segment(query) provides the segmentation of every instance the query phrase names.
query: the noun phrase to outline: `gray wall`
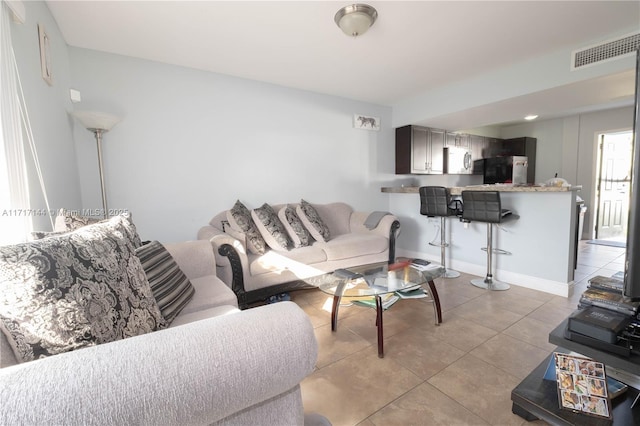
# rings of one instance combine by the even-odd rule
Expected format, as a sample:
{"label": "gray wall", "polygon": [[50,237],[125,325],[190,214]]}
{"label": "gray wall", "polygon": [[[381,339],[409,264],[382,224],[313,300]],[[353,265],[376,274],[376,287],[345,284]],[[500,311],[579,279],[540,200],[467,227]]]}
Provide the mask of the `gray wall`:
{"label": "gray wall", "polygon": [[[51,209],[63,207],[75,209],[81,207],[81,201],[76,156],[73,140],[71,122],[67,112],[72,108],[68,94],[70,78],[68,48],[57,26],[44,2],[24,2],[26,10],[26,22],[22,24],[12,23],[12,40],[38,155]],[[49,86],[41,77],[38,29],[38,23],[43,24],[51,41],[51,57],[53,72],[53,86]],[[27,160],[32,209],[45,209],[44,197],[37,178],[32,154],[25,142],[25,152]],[[42,216],[34,217],[34,230],[51,230],[49,218]]]}
{"label": "gray wall", "polygon": [[[302,197],[313,203],[344,201],[359,210],[387,210],[387,199],[379,192],[383,182],[394,178],[394,132],[391,126],[391,108],[297,90],[201,71],[78,48],[69,48],[73,86],[81,91],[83,100],[76,108],[114,113],[125,118],[104,137],[105,175],[110,208],[131,210],[142,238],[175,241],[195,238],[197,230],[219,212],[228,209],[239,198],[250,208],[267,203],[298,202]],[[83,206],[87,208],[101,208],[95,148],[91,134],[77,124],[74,131],[78,156]],[[352,120],[355,113],[381,117],[382,129],[378,132],[352,128]]]}
{"label": "gray wall", "polygon": [[536,182],[543,182],[554,177],[555,173],[575,185],[582,185],[582,189],[578,194],[584,201],[588,209],[585,220],[582,238],[587,239],[593,238],[595,224],[596,202],[596,191],[595,186],[597,171],[597,147],[598,135],[609,132],[615,132],[633,129],[633,106],[577,115],[559,119],[528,123],[502,128],[501,137],[508,138],[523,136],[537,137]]}

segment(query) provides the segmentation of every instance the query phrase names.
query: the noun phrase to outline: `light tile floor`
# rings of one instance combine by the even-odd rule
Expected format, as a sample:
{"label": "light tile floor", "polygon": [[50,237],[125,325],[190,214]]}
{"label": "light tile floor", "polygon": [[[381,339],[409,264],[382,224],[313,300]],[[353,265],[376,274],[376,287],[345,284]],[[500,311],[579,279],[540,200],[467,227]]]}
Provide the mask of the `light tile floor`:
{"label": "light tile floor", "polygon": [[337,332],[331,333],[329,297],[317,289],[292,292],[292,299],[307,312],[314,326],[319,348],[316,370],[301,383],[305,411],[322,413],[336,426],[357,425],[367,426],[408,425],[504,425],[545,424],[539,421],[530,423],[511,413],[510,391],[556,348],[548,342],[548,333],[574,310],[589,278],[596,275],[610,276],[623,268],[624,248],[588,244],[582,240],[579,249],[576,288],[573,297],[565,298],[515,286],[505,292],[489,292],[472,286],[469,281],[473,276],[465,274],[455,279],[438,279],[436,283],[443,307],[443,324],[435,326],[432,305],[423,299],[401,300],[384,313],[385,358],[377,358],[375,318],[373,310],[357,306],[341,307]]}

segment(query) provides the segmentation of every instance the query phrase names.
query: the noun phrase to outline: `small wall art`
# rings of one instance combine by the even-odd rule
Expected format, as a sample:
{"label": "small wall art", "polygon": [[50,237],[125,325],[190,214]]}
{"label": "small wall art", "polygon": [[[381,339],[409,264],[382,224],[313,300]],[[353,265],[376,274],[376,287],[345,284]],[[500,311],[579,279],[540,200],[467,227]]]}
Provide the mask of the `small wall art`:
{"label": "small wall art", "polygon": [[360,114],[354,114],[353,119],[353,127],[355,128],[369,130],[380,131],[380,117],[375,117],[367,116]]}
{"label": "small wall art", "polygon": [[52,76],[52,72],[50,50],[50,40],[42,24],[38,24],[39,43],[40,51],[41,71],[42,77],[50,87],[53,83]]}

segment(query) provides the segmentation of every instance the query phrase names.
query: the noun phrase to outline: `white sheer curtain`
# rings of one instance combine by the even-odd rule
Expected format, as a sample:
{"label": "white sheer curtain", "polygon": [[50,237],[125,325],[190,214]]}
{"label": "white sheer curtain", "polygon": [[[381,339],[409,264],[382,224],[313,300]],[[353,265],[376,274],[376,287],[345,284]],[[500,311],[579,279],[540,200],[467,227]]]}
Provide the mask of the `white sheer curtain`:
{"label": "white sheer curtain", "polygon": [[20,110],[17,76],[11,41],[10,12],[7,6],[3,1],[0,6],[0,133],[0,245],[24,241],[28,239],[32,230],[32,223],[31,218],[33,213],[30,209],[28,186],[23,137],[23,131]]}

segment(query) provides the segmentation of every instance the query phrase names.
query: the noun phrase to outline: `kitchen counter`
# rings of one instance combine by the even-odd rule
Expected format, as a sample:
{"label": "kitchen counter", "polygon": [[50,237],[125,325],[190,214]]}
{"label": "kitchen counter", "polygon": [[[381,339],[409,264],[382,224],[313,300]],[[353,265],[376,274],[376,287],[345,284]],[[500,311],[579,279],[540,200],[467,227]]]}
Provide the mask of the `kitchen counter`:
{"label": "kitchen counter", "polygon": [[[493,262],[495,278],[516,286],[526,287],[566,297],[572,294],[574,283],[574,265],[577,212],[576,193],[582,187],[522,186],[499,184],[495,185],[475,185],[449,188],[453,196],[459,196],[463,190],[479,191],[494,190],[500,191],[502,208],[512,210],[520,219],[499,226],[494,229],[494,247],[512,252],[512,255],[494,255]],[[401,232],[396,243],[396,255],[423,258],[440,263],[440,249],[428,243],[439,240],[440,219],[427,217],[420,214],[419,186],[381,188],[389,198],[389,210],[397,216],[401,224]],[[463,223],[454,216],[447,219],[447,239],[450,243],[447,253],[447,264],[452,269],[484,277],[486,272],[486,252],[480,248],[486,246],[487,224],[480,222]]]}
{"label": "kitchen counter", "polygon": [[[546,186],[535,185],[529,186],[523,186],[504,184],[494,184],[492,185],[474,185],[462,187],[452,187],[448,188],[452,195],[460,195],[463,190],[478,191],[489,191],[512,192],[563,192],[576,191],[581,189],[582,185],[566,187]],[[409,187],[382,187],[380,192],[387,193],[419,193],[419,187],[411,186]]]}

